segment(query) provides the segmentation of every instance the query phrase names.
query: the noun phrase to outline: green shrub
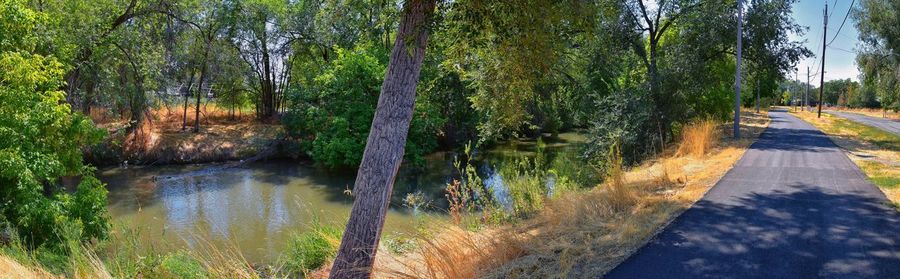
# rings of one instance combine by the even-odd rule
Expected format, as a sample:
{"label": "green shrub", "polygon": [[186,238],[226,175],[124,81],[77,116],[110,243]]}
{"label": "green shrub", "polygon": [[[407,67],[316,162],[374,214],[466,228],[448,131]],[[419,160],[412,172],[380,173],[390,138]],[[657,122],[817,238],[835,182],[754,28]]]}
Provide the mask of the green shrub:
{"label": "green shrub", "polygon": [[342,236],[342,231],[336,227],[313,222],[309,230],[295,235],[291,238],[283,255],[281,261],[285,272],[293,274],[304,274],[320,267],[335,256]]}
{"label": "green shrub", "polygon": [[[586,153],[587,158],[605,158],[614,143],[619,143],[624,161],[626,165],[631,165],[661,150],[664,136],[660,134],[660,128],[652,124],[652,116],[654,112],[654,106],[648,92],[641,90],[625,90],[615,92],[597,101],[597,107],[605,108],[596,114],[588,133],[588,143]],[[595,162],[601,168],[606,168],[606,162]]]}
{"label": "green shrub", "polygon": [[164,257],[158,267],[158,270],[160,277],[169,278],[183,278],[181,279],[205,278],[209,277],[206,271],[199,261],[188,254],[184,252],[177,252],[175,253],[169,254]]}
{"label": "green shrub", "polygon": [[[309,88],[290,90],[291,106],[283,122],[290,136],[301,139],[302,149],[317,162],[330,168],[356,167],[360,163],[377,103],[386,66],[386,52],[378,48],[363,45],[351,50],[336,49],[337,56],[325,70],[311,81]],[[432,151],[437,145],[436,141],[437,129],[444,123],[437,117],[438,111],[434,108],[425,104],[416,104],[406,146],[406,159],[414,163],[423,163],[422,155]]]}

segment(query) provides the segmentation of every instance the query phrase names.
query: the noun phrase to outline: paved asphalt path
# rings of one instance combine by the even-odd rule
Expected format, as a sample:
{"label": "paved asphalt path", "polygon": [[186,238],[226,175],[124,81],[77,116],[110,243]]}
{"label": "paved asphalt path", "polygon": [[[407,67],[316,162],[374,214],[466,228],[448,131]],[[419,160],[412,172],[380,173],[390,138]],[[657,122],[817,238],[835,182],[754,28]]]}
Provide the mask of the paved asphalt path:
{"label": "paved asphalt path", "polygon": [[887,206],[885,197],[849,159],[846,155],[823,134],[808,124],[782,111],[770,114],[772,123],[729,172],[699,201],[679,217],[652,241],[606,276],[610,278],[900,278],[900,214]]}
{"label": "paved asphalt path", "polygon": [[878,128],[880,129],[894,134],[900,136],[900,121],[890,119],[874,117],[853,113],[840,112],[832,111],[826,111],[828,113],[845,118],[866,125]]}

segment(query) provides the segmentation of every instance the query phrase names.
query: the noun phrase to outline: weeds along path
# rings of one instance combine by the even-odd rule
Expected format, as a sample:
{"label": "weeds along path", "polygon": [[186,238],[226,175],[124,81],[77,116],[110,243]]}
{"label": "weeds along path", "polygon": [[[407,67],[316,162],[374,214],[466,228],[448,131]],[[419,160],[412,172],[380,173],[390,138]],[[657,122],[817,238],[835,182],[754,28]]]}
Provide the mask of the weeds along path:
{"label": "weeds along path", "polygon": [[891,119],[883,118],[879,118],[853,113],[842,112],[832,111],[826,111],[828,113],[848,119],[852,121],[873,127],[877,128],[890,133],[900,136],[900,121]]}
{"label": "weeds along path", "polygon": [[652,241],[608,274],[607,278],[895,278],[900,272],[900,224],[900,213],[889,207],[884,194],[868,181],[858,167],[825,135],[810,125],[783,111],[771,111],[770,116],[772,122],[768,129],[737,163],[701,200],[680,216]]}

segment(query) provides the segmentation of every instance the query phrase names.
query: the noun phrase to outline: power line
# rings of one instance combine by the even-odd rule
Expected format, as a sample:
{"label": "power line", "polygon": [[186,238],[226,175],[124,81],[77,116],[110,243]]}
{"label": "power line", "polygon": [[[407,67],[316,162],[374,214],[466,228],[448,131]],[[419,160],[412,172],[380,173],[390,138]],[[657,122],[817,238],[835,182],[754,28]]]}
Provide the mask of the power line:
{"label": "power line", "polygon": [[841,51],[852,54],[858,54],[857,52],[844,49],[836,47],[830,46],[831,45],[827,46],[832,49],[838,50]]}
{"label": "power line", "polygon": [[837,36],[840,32],[848,17],[851,10],[852,10],[854,3],[855,5],[855,0],[853,0],[848,8],[848,10],[839,28],[833,38],[828,44],[828,45],[832,45],[830,44],[833,43]]}
{"label": "power line", "polygon": [[[816,42],[816,46],[814,49],[815,52],[813,58],[814,56],[814,63],[812,68],[818,70],[818,65],[820,56],[819,49],[819,45],[820,43],[817,39]],[[814,38],[818,38],[819,36],[819,32],[817,32],[815,36],[811,37]]]}
{"label": "power line", "polygon": [[[834,9],[829,15],[828,13],[828,18],[832,18],[831,17],[836,9]],[[836,5],[838,1],[839,0],[835,0],[833,5],[832,6],[836,8],[837,7]],[[826,4],[827,6],[827,1]]]}

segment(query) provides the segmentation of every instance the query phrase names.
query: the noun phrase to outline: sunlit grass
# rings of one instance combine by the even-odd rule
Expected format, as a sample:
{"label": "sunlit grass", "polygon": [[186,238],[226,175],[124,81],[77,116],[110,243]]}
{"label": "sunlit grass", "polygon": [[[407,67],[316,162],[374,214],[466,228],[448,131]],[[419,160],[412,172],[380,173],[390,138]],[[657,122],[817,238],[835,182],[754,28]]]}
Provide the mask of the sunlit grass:
{"label": "sunlit grass", "polygon": [[718,139],[718,129],[716,121],[710,119],[706,119],[695,123],[684,128],[682,132],[682,138],[677,153],[683,155],[702,156],[716,144]]}

